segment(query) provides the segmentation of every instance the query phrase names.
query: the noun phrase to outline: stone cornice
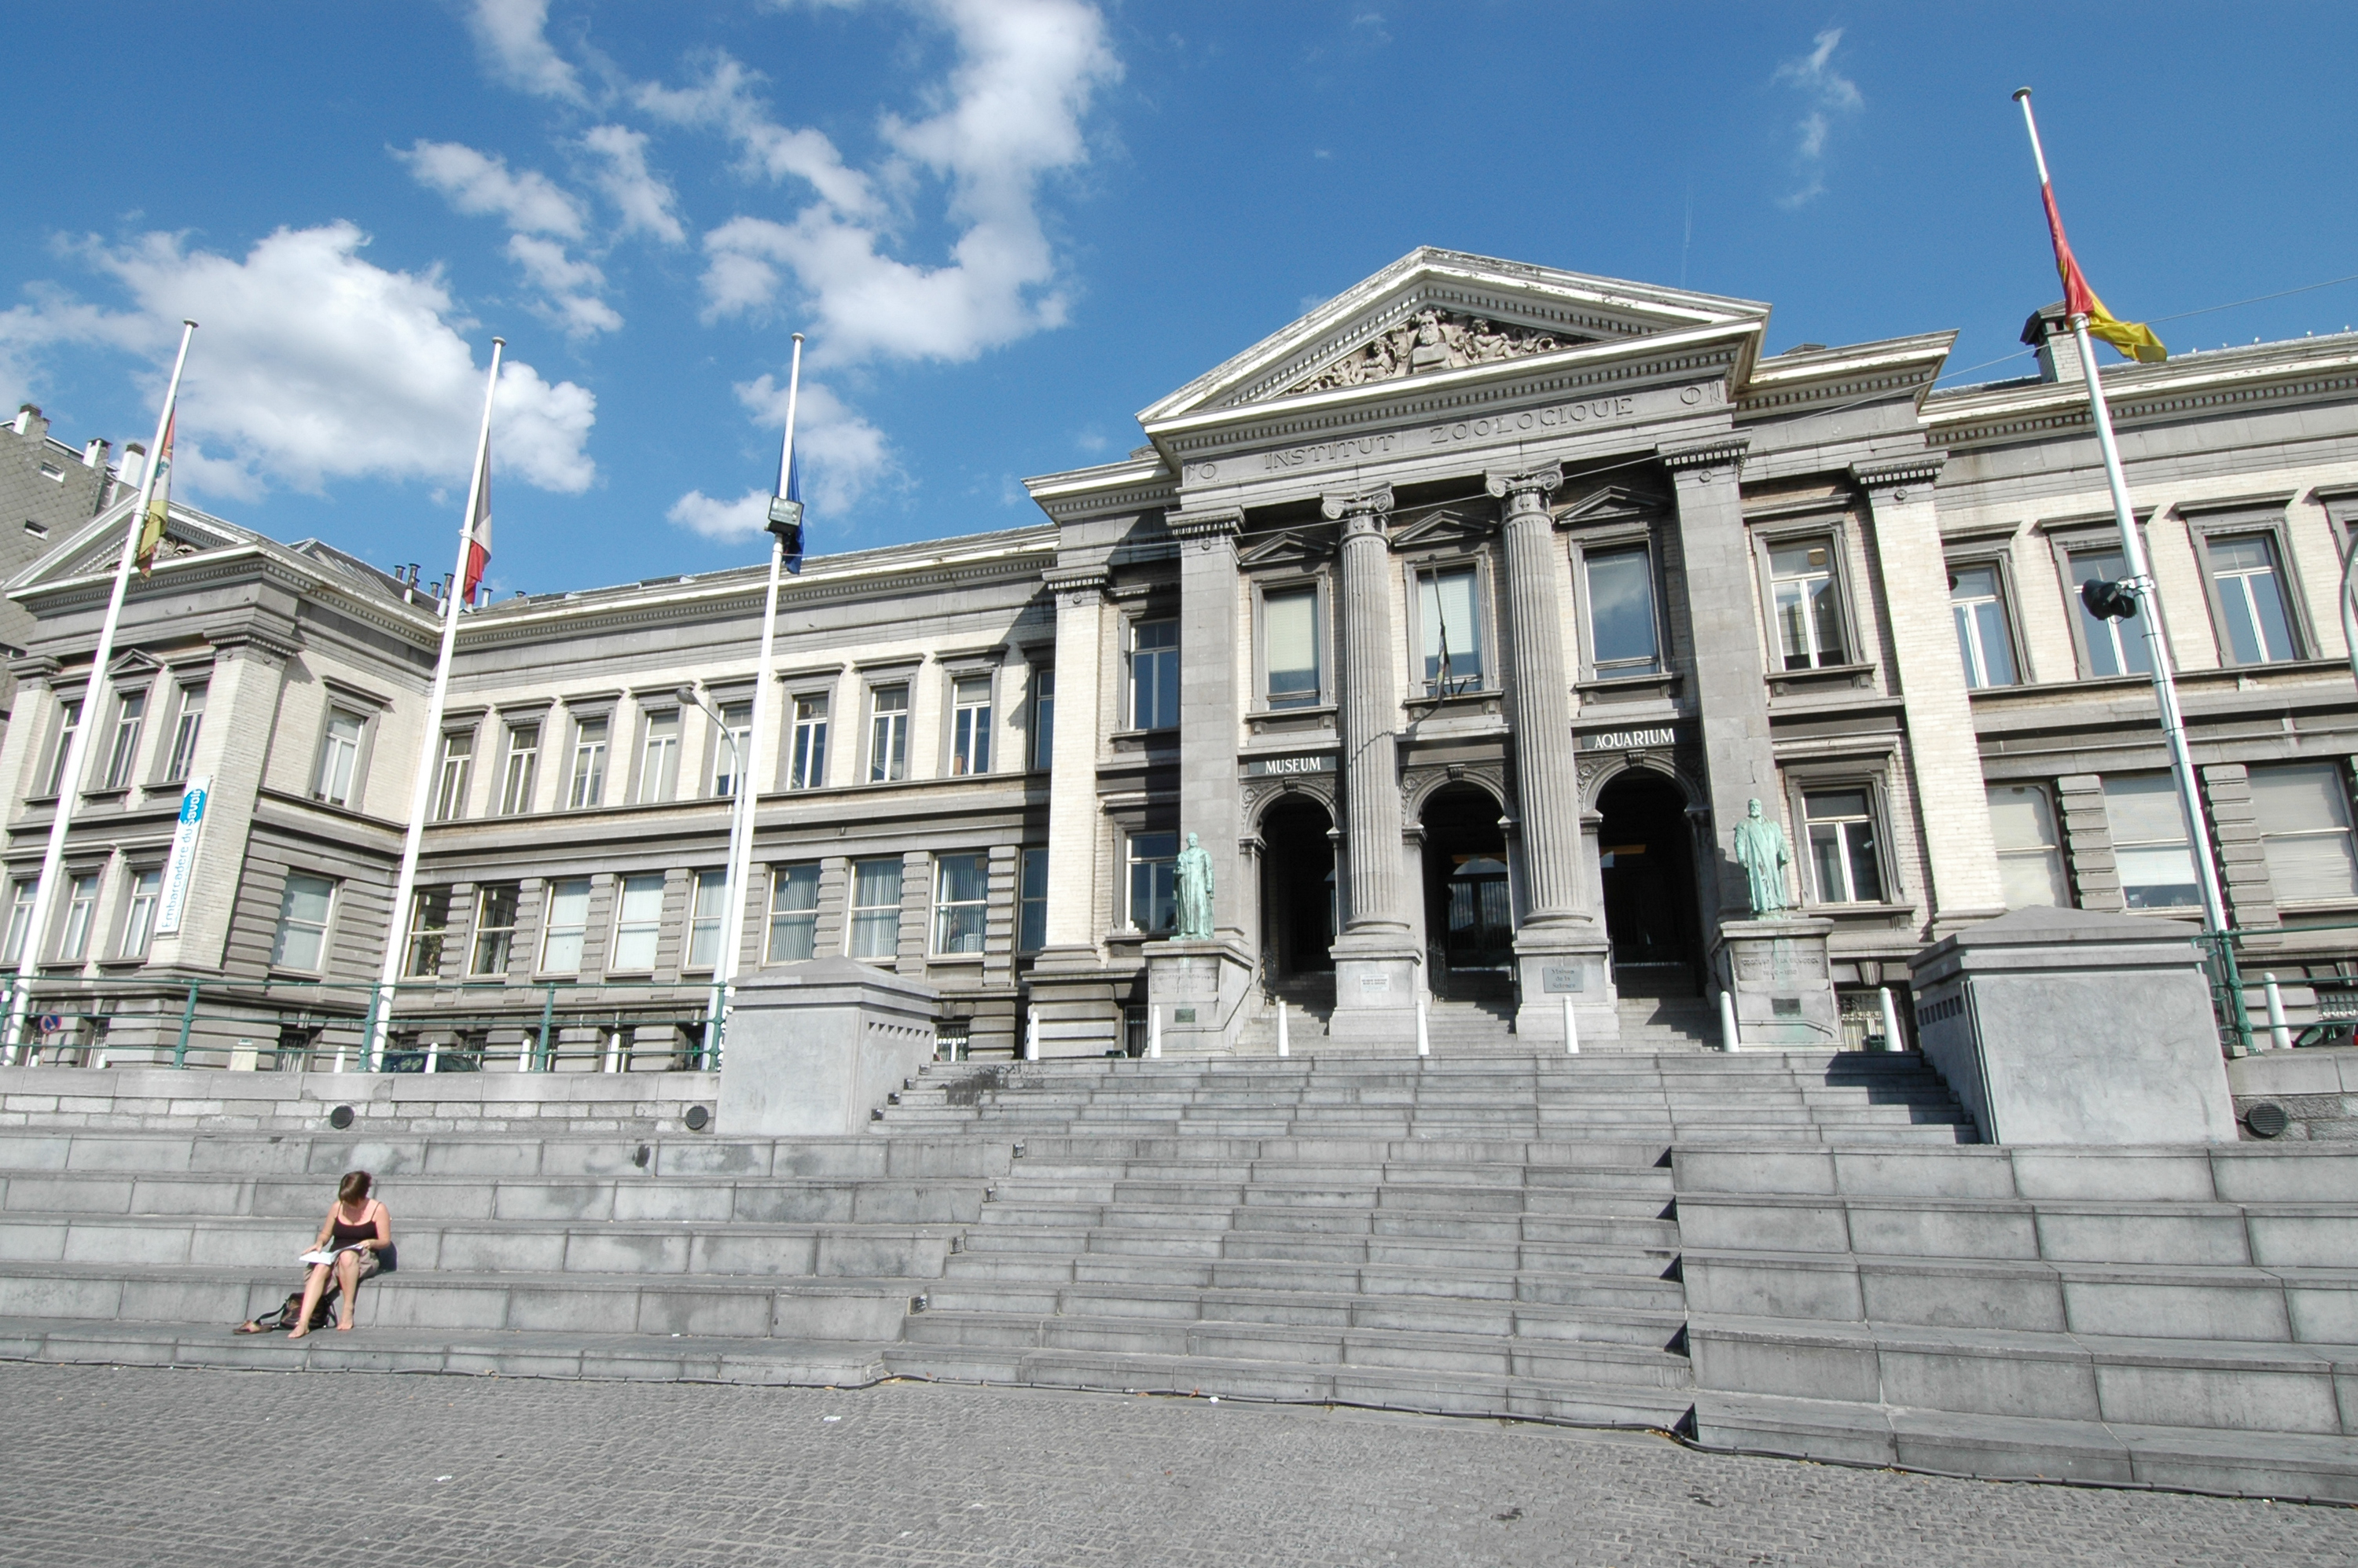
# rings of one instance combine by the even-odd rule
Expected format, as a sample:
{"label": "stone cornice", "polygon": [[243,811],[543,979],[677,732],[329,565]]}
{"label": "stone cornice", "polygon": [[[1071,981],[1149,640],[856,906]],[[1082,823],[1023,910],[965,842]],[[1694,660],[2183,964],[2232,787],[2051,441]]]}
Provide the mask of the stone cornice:
{"label": "stone cornice", "polygon": [[1055,569],[1044,574],[1044,582],[1051,592],[1059,596],[1103,593],[1110,582],[1110,572],[1103,565]]}
{"label": "stone cornice", "polygon": [[[2272,404],[2288,404],[2358,394],[2358,333],[2193,355],[2155,365],[2116,365],[2104,372],[2107,398],[2115,424],[2125,427],[2158,418],[2225,414]],[[1933,395],[1922,409],[1931,439],[1944,447],[2092,432],[2084,384],[2027,382]]]}
{"label": "stone cornice", "polygon": [[1165,528],[1174,538],[1183,541],[1236,536],[1242,532],[1243,516],[1242,508],[1230,507],[1170,514],[1164,519]]}
{"label": "stone cornice", "polygon": [[1739,471],[1750,446],[1748,438],[1736,437],[1700,443],[1659,449],[1658,457],[1662,465],[1675,474],[1725,469]]}
{"label": "stone cornice", "polygon": [[1898,490],[1916,485],[1928,485],[1936,481],[1946,462],[1946,453],[1930,452],[1924,454],[1851,465],[1853,479],[1863,488],[1870,491]]}
{"label": "stone cornice", "polygon": [[1783,354],[1758,363],[1735,403],[1738,418],[1799,412],[1831,402],[1856,402],[1909,394],[1920,406],[1928,395],[1957,335],[1952,330],[1837,348]]}

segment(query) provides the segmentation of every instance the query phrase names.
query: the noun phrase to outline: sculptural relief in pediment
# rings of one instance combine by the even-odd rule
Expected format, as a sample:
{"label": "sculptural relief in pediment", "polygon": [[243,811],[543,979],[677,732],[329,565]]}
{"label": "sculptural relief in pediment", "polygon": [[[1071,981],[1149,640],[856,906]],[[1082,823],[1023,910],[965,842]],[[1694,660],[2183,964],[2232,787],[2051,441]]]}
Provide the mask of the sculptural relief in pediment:
{"label": "sculptural relief in pediment", "polygon": [[1573,346],[1576,341],[1533,330],[1496,323],[1485,319],[1429,308],[1316,373],[1287,388],[1288,395],[1381,382],[1551,351]]}

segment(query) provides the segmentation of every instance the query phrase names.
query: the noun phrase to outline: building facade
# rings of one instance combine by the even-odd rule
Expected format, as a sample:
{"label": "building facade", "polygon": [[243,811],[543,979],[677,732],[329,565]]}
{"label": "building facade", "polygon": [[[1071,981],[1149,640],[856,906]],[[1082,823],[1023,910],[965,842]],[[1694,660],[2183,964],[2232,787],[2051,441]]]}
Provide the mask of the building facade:
{"label": "building facade", "polygon": [[[1931,939],[2027,902],[2190,915],[2197,852],[2173,802],[2138,644],[2079,607],[2078,582],[2123,574],[2082,387],[2052,314],[2033,316],[2039,376],[1937,392],[1951,333],[1766,354],[1767,305],[1423,249],[1144,410],[1144,445],[1124,460],[1031,481],[1034,525],[813,560],[782,596],[765,732],[748,734],[763,574],[752,568],[499,603],[466,616],[442,729],[423,733],[437,609],[416,588],[314,541],[288,546],[176,507],[172,553],[134,591],[103,695],[88,667],[122,519],[109,511],[9,589],[34,622],[5,750],[12,963],[55,801],[81,792],[56,926],[38,935],[44,990],[116,1053],[158,1050],[203,987],[200,1053],[321,1039],[363,1009],[389,923],[406,928],[400,1017],[471,1060],[581,1065],[692,1059],[728,896],[721,879],[733,792],[759,790],[743,971],[847,954],[923,981],[940,994],[945,1031],[978,1053],[1093,1054],[1133,1044],[1148,1008],[1181,1046],[1259,1049],[1281,997],[1312,1034],[1381,1044],[1412,1039],[1420,1005],[1470,1008],[1499,1035],[1560,1040],[1567,999],[1585,1040],[1605,1041],[1734,984],[1751,901],[1733,836],[1756,802],[1789,843],[1785,916],[1833,996],[1857,1009]],[[2336,335],[2116,368],[2109,381],[2234,920],[2301,1010],[2336,1011],[2358,948],[2351,783],[2358,713],[2337,596],[2358,500],[2358,339]],[[154,887],[188,779],[211,787],[199,872],[178,932],[153,930]],[[434,753],[430,821],[414,907],[387,908],[419,747]],[[1175,941],[1174,865],[1192,841],[1210,871],[1212,929]],[[88,778],[55,777],[66,724],[98,722]]]}

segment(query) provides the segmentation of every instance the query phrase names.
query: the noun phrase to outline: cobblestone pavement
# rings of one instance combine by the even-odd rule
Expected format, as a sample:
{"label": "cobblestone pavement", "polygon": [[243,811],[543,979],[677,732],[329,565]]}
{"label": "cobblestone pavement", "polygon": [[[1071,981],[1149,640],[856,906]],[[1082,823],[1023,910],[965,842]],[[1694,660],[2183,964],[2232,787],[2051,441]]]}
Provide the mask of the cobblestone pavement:
{"label": "cobblestone pavement", "polygon": [[276,1374],[0,1364],[0,1564],[199,1564],[254,1568],[293,1563],[552,1565],[1150,1563],[1982,1564],[2347,1564],[2358,1559],[2358,1510],[2169,1495],[1963,1481],[1691,1453],[1658,1437],[1336,1411],[913,1384],[844,1391],[352,1374]]}

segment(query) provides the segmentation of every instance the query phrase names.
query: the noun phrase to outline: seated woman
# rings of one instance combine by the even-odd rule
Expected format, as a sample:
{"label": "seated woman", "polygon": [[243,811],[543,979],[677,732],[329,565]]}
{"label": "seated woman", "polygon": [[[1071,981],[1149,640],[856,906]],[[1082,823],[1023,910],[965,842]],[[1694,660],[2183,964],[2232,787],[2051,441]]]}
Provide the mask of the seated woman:
{"label": "seated woman", "polygon": [[340,1287],[338,1331],[352,1330],[358,1284],[381,1271],[392,1242],[390,1217],[384,1204],[369,1196],[373,1179],[366,1171],[352,1171],[341,1180],[337,1200],[328,1213],[308,1257],[332,1249],[333,1263],[314,1262],[308,1271],[300,1315],[288,1337],[294,1339],[305,1336],[331,1273]]}

